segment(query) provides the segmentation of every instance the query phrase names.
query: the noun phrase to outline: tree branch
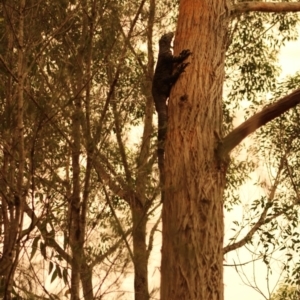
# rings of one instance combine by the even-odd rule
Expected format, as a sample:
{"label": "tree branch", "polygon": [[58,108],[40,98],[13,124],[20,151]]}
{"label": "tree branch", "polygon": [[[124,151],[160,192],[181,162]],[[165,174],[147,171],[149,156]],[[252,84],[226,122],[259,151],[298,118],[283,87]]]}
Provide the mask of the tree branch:
{"label": "tree branch", "polygon": [[47,245],[48,246],[52,247],[68,264],[71,264],[71,258],[69,254],[61,248],[61,246],[56,242],[55,238],[56,237],[51,235],[43,225],[41,221],[36,215],[34,211],[29,206],[25,200],[24,205],[24,210],[28,216],[32,221],[32,226],[30,227],[35,227],[36,225],[41,234]]}
{"label": "tree branch", "polygon": [[277,188],[280,182],[280,177],[282,173],[283,169],[286,159],[286,157],[288,153],[285,153],[283,157],[281,159],[280,163],[274,183],[270,191],[270,196],[269,194],[268,200],[263,210],[259,219],[242,239],[232,244],[228,245],[223,248],[223,252],[224,254],[242,247],[243,246],[249,241],[251,241],[251,240],[253,236],[261,227],[262,226],[268,223],[279,216],[284,213],[284,210],[276,214],[275,214],[267,219],[267,214],[272,205],[272,202],[274,199]]}
{"label": "tree branch", "polygon": [[117,183],[117,179],[112,177],[108,173],[105,169],[97,159],[93,159],[93,166],[101,182],[109,186],[109,187],[113,193],[126,201],[127,203],[131,203],[132,200],[134,196],[134,192],[130,189],[125,188],[124,186]]}
{"label": "tree branch", "polygon": [[114,218],[116,222],[122,238],[125,244],[128,251],[130,257],[133,263],[134,263],[134,255],[132,250],[127,239],[127,236],[118,217],[107,192],[105,186],[103,186],[103,188],[105,195],[106,200],[109,206]]}
{"label": "tree branch", "polygon": [[223,253],[225,254],[229,252],[237,249],[242,247],[243,246],[252,239],[253,236],[261,226],[267,223],[265,220],[266,220],[266,216],[270,207],[269,205],[266,205],[259,219],[254,225],[248,233],[240,240],[230,245],[225,246],[223,249]]}
{"label": "tree branch", "polygon": [[147,258],[149,259],[151,252],[153,248],[154,235],[157,230],[158,227],[161,221],[162,216],[160,215],[156,222],[152,228],[150,232],[148,245],[147,254]]}
{"label": "tree branch", "polygon": [[276,2],[244,2],[240,3],[237,3],[233,8],[233,12],[234,14],[238,13],[242,13],[254,11],[263,12],[274,12],[278,13],[289,12],[296,12],[300,11],[300,4],[298,1],[297,3],[285,2],[280,3]]}
{"label": "tree branch", "polygon": [[[95,260],[91,262],[90,267],[90,268],[94,268],[94,267],[102,262],[108,257],[116,251],[124,241],[124,237],[122,237],[114,244],[103,254],[96,256]],[[128,235],[132,233],[132,227],[125,232],[124,233],[125,238],[127,238]]]}
{"label": "tree branch", "polygon": [[222,160],[227,157],[230,152],[245,138],[250,134],[256,130],[270,121],[281,115],[285,112],[294,107],[300,103],[300,88],[290,94],[282,98],[276,102],[266,107],[260,112],[251,117],[243,123],[236,128],[226,136],[220,144],[217,150],[218,157]]}

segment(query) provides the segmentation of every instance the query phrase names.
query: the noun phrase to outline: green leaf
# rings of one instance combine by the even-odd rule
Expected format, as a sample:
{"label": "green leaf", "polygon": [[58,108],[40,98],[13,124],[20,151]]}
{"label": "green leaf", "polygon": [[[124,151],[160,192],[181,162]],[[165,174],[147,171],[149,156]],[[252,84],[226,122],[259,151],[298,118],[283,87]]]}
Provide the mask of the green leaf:
{"label": "green leaf", "polygon": [[51,260],[49,263],[49,275],[50,275],[53,269],[54,264],[53,263]]}
{"label": "green leaf", "polygon": [[57,270],[58,269],[54,270],[53,274],[52,275],[50,283],[51,281],[51,283],[56,279],[58,274],[57,275]]}
{"label": "green leaf", "polygon": [[38,236],[34,238],[32,245],[32,250],[30,258],[30,262],[31,261],[36,252],[38,248],[38,241],[40,240],[40,236]]}

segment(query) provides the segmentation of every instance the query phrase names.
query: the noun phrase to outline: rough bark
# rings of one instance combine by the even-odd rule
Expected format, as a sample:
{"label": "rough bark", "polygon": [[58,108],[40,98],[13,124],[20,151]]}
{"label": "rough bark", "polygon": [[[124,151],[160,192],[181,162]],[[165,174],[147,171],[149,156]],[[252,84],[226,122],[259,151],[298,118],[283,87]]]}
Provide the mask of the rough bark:
{"label": "rough bark", "polygon": [[222,124],[222,88],[224,77],[224,58],[228,17],[224,0],[186,0],[180,2],[178,25],[175,40],[175,55],[182,49],[190,49],[193,54],[189,67],[180,78],[171,93],[168,110],[169,114],[167,139],[166,143],[165,166],[166,175],[165,198],[162,217],[163,223],[163,236],[161,278],[161,300],[178,299],[200,299],[223,300],[223,193],[225,181],[225,167],[219,164],[215,151],[217,142],[216,136],[222,136],[221,128]]}

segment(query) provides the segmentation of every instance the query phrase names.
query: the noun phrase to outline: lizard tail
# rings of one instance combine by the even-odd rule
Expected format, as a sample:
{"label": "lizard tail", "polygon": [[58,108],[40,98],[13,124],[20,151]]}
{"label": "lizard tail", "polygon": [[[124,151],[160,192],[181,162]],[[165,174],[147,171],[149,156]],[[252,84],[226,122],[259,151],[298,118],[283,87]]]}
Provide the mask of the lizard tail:
{"label": "lizard tail", "polygon": [[164,199],[165,181],[165,173],[164,162],[165,142],[167,130],[167,105],[164,110],[158,113],[158,146],[157,148],[158,164],[160,176],[161,197],[161,199],[162,203]]}

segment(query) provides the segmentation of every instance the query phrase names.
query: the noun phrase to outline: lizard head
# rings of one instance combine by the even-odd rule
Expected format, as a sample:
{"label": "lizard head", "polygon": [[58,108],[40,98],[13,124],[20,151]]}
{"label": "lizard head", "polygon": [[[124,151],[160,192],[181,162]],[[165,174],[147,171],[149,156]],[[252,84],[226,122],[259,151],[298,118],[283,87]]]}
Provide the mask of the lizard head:
{"label": "lizard head", "polygon": [[174,36],[174,33],[172,32],[170,32],[165,34],[160,38],[159,43],[160,50],[161,49],[170,50],[171,46],[171,43]]}

